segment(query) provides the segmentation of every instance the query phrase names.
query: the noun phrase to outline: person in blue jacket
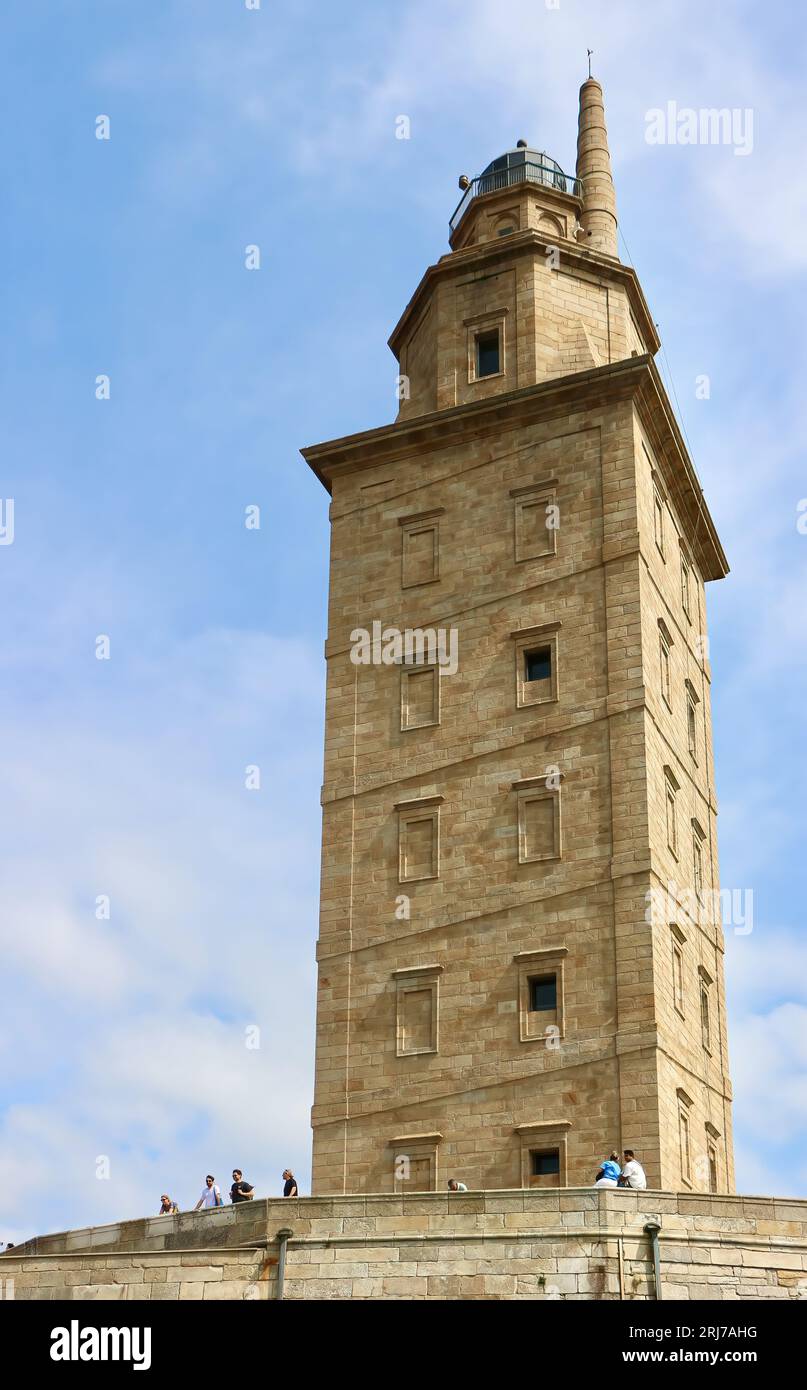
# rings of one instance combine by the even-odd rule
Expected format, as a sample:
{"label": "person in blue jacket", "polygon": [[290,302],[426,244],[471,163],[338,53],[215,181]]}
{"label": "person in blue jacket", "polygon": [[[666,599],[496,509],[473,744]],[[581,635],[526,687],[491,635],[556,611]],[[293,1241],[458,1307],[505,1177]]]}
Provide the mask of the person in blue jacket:
{"label": "person in blue jacket", "polygon": [[619,1154],[614,1150],[604,1162],[597,1174],[595,1182],[595,1187],[617,1187],[621,1170]]}

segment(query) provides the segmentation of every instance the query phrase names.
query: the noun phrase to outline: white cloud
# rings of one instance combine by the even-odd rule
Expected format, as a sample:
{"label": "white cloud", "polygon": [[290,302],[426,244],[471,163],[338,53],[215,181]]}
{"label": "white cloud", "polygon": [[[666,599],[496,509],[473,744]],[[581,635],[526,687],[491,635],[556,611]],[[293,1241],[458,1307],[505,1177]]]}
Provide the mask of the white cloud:
{"label": "white cloud", "polygon": [[798,1138],[807,1126],[807,1005],[786,1002],[763,1014],[747,1014],[738,1019],[731,1040],[732,1065],[737,1088],[742,1094],[746,1119],[743,1127],[752,1134],[762,1150],[767,1146],[778,1148]]}
{"label": "white cloud", "polygon": [[[6,1240],[59,1224],[118,1219],[150,1211],[167,1184],[187,1202],[211,1165],[218,1174],[237,1162],[264,1191],[276,1191],[281,1168],[290,1162],[305,1182],[309,1147],[307,1116],[312,1080],[316,858],[320,742],[288,746],[289,724],[318,731],[322,696],[322,668],[305,642],[216,630],[167,647],[162,660],[133,659],[102,719],[74,712],[67,740],[59,699],[55,695],[49,721],[21,710],[7,727],[6,773],[21,792],[0,811],[4,908],[0,929],[7,1007],[0,1015],[0,1055],[28,1101],[10,1104],[0,1131],[0,1220]],[[242,780],[247,748],[266,770],[261,792],[247,792]],[[97,1154],[109,1154],[113,1176],[99,1182],[94,1171]],[[97,892],[112,899],[109,922],[94,917]],[[260,1028],[260,1048],[246,1047],[246,1028]],[[14,1174],[30,1170],[34,1199]]]}
{"label": "white cloud", "polygon": [[[34,517],[34,494],[19,505],[15,601],[4,615],[5,669],[36,702],[3,696],[5,798],[0,805],[4,910],[0,931],[4,970],[0,1049],[10,1095],[0,1134],[0,1236],[17,1240],[37,1229],[143,1213],[167,1185],[185,1203],[209,1166],[219,1174],[238,1161],[264,1191],[309,1149],[322,662],[311,646],[258,634],[217,629],[179,641],[189,623],[177,598],[132,559],[121,568],[107,533],[91,548],[74,528],[81,491],[54,450],[52,469],[66,480]],[[329,192],[347,187],[375,200],[381,174],[393,170],[397,197],[450,212],[459,171],[473,172],[522,135],[572,166],[586,46],[603,81],[619,197],[646,219],[645,252],[624,229],[642,260],[673,227],[682,265],[691,260],[702,317],[677,325],[701,371],[706,332],[716,393],[698,420],[708,495],[735,569],[713,604],[726,657],[715,675],[729,756],[718,765],[725,881],[748,883],[780,872],[796,880],[802,812],[800,722],[765,716],[799,702],[792,683],[807,654],[802,550],[793,550],[795,500],[804,494],[801,395],[805,353],[797,334],[783,340],[776,400],[753,342],[730,342],[733,304],[756,281],[772,294],[804,266],[801,95],[741,14],[687,0],[546,8],[533,0],[413,0],[401,9],[339,14],[349,62],[323,49],[308,22],[316,7],[298,3],[290,17],[204,16],[179,6],[183,41],[169,47],[146,25],[85,75],[153,122],[131,150],[132,219],[203,206],[212,213],[246,191],[289,265],[296,217],[314,217],[331,234]],[[796,927],[773,932],[759,916],[753,937],[729,940],[729,998],[742,1187],[775,1192],[804,1181],[804,957]],[[177,398],[177,422],[221,427],[222,418],[270,435],[279,412],[299,410],[319,363],[319,395],[355,393],[356,428],[365,427],[357,360],[384,337],[377,319],[352,315],[347,287],[328,283],[330,313],[337,302],[345,375],[332,365],[332,328],[306,322],[273,372],[238,356],[245,320],[237,306],[185,353],[176,372],[208,383]],[[644,112],[673,98],[681,104],[754,107],[758,144],[747,160],[723,150],[652,148],[644,142]],[[94,633],[119,618],[128,640],[115,639],[110,692],[90,653]],[[677,307],[682,273],[663,256],[646,291]],[[247,760],[268,770],[261,793],[251,798],[241,782]],[[255,1021],[263,1030],[260,1054],[243,1050],[243,1027]],[[112,922],[95,921],[95,893],[111,893]],[[211,486],[193,466],[165,486]],[[129,364],[134,385],[154,370],[149,354]],[[412,116],[412,142],[394,140],[394,118]],[[95,1155],[111,1151],[110,1182],[95,1179]],[[792,1149],[771,1166],[761,1154],[786,1139]],[[295,191],[277,222],[278,179]],[[675,190],[675,208],[659,205],[655,181]],[[764,313],[780,324],[782,304],[770,301]],[[15,450],[26,456],[31,420]]]}

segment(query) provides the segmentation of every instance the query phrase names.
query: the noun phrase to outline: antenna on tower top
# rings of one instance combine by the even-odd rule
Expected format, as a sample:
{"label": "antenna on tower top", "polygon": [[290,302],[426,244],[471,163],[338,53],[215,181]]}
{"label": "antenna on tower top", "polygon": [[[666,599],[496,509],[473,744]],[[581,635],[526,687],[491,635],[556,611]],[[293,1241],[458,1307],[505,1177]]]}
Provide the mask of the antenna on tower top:
{"label": "antenna on tower top", "polygon": [[591,57],[594,51],[595,50],[587,49],[588,61],[588,76],[590,79],[592,75],[591,70]]}

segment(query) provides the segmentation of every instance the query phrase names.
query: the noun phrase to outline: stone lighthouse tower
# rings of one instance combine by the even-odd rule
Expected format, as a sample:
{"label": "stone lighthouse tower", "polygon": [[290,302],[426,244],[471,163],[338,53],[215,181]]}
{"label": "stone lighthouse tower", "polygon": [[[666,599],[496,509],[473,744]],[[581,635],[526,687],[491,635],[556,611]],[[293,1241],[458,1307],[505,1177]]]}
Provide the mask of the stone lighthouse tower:
{"label": "stone lighthouse tower", "polygon": [[475,1189],[588,1185],[611,1148],[636,1150],[652,1188],[732,1191],[730,1104],[718,883],[705,583],[725,576],[728,565],[653,357],[660,343],[635,271],[618,260],[616,205],[600,84],[591,78],[581,88],[576,176],[522,141],[468,181],[450,224],[450,251],[427,269],[389,340],[400,370],[400,409],[395,423],[306,449],[303,455],[331,495],[331,552],[313,1179],[314,1193],[439,1190],[453,1176]]}

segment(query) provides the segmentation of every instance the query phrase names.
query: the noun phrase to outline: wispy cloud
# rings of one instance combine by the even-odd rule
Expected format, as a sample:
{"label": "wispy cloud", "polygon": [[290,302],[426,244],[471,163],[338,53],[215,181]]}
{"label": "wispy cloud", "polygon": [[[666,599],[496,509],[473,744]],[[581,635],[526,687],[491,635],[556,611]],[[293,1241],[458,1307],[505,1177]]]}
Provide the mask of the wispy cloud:
{"label": "wispy cloud", "polygon": [[[0,1221],[11,1238],[52,1203],[36,1177],[43,1164],[63,1203],[63,1181],[71,1183],[73,1219],[107,1220],[148,1211],[165,1185],[186,1197],[213,1163],[225,1169],[237,1161],[270,1191],[287,1162],[306,1172],[308,1146],[305,1120],[313,1044],[313,945],[316,917],[317,751],[281,747],[290,720],[317,725],[322,691],[320,668],[306,643],[219,630],[173,646],[162,664],[134,665],[127,695],[107,711],[103,726],[74,715],[70,732],[18,716],[4,771],[14,791],[2,815],[4,1010],[0,1047],[16,1091],[40,1093],[38,1100],[12,1102],[0,1131],[6,1181],[0,1180]],[[40,1199],[34,1209],[10,1174],[30,1162]],[[245,763],[261,765],[261,790],[245,789]],[[111,1176],[96,1178],[97,1155],[110,1156]]]}
{"label": "wispy cloud", "polygon": [[[562,3],[556,11],[531,0],[412,0],[392,10],[365,0],[334,12],[311,0],[250,12],[210,0],[175,0],[147,20],[126,6],[83,22],[66,7],[44,27],[22,11],[7,98],[24,115],[6,183],[19,226],[2,225],[9,297],[4,494],[18,497],[16,544],[0,550],[3,614],[2,918],[0,1238],[154,1210],[161,1189],[192,1202],[208,1167],[224,1176],[235,1161],[266,1191],[286,1163],[305,1169],[311,1088],[327,524],[325,499],[295,454],[299,445],[391,419],[394,364],[383,341],[427,263],[442,255],[459,172],[473,174],[522,135],[572,167],[586,47],[604,84],[622,227],[665,339],[697,465],[734,569],[710,595],[723,882],[755,889],[755,933],[727,942],[740,1189],[805,1190],[804,901],[796,886],[805,827],[803,709],[807,538],[795,534],[795,501],[807,493],[803,460],[805,347],[797,297],[805,267],[801,37],[787,14],[679,0]],[[680,106],[753,108],[756,148],[743,160],[727,149],[648,146],[644,115],[671,99]],[[94,405],[91,382],[113,363],[110,410]],[[96,111],[111,112],[113,139],[102,148],[91,134]],[[260,274],[245,275],[242,250],[256,240],[264,252]],[[243,507],[263,504],[261,535],[245,536]],[[264,778],[260,794],[243,788],[244,765],[258,762]],[[112,661],[94,661],[97,633],[111,633]],[[694,377],[711,375],[711,399],[695,402]],[[411,117],[411,140],[395,140],[397,115]],[[248,1024],[261,1027],[261,1049],[243,1046]],[[97,895],[110,895],[110,921],[95,917]],[[96,1178],[96,1156],[110,1156],[110,1178]],[[40,84],[33,104],[28,54]]]}

